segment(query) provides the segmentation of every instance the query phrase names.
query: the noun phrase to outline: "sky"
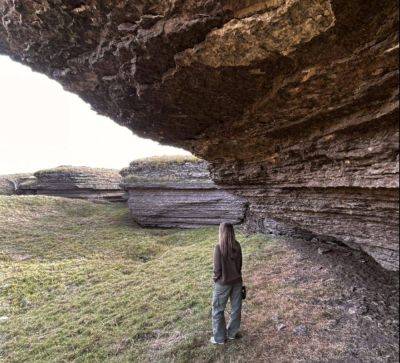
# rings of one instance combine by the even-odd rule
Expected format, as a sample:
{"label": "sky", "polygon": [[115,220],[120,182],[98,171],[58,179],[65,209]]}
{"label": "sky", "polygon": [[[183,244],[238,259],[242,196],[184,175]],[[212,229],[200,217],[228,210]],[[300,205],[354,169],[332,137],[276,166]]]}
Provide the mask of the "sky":
{"label": "sky", "polygon": [[0,56],[0,174],[6,174],[24,172],[32,172],[42,169],[65,165],[100,167],[120,169],[128,165],[130,161],[144,157],[160,155],[189,154],[184,150],[161,145],[151,140],[140,138],[127,129],[115,123],[110,119],[99,115],[77,96],[64,90],[58,83],[41,74],[32,71],[27,67],[12,61],[7,56]]}

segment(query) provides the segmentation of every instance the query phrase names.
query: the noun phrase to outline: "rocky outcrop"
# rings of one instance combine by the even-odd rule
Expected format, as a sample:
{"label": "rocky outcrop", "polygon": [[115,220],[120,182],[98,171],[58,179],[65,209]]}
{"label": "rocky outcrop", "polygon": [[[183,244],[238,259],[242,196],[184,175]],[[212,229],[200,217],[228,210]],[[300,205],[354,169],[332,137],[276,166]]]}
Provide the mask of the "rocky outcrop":
{"label": "rocky outcrop", "polygon": [[0,195],[11,195],[20,194],[20,186],[23,184],[28,183],[35,179],[33,175],[29,174],[9,174],[7,175],[0,175]]}
{"label": "rocky outcrop", "polygon": [[[249,187],[239,193],[252,201],[249,213],[249,221],[251,229],[261,232],[277,229],[285,234],[303,236],[311,238],[317,234],[323,239],[334,239],[342,242],[353,248],[362,249],[376,259],[385,268],[392,269],[396,266],[398,255],[398,200],[399,196],[397,191],[383,188],[373,189],[354,188],[350,189],[336,188],[307,188],[303,190],[295,188],[273,189],[266,189],[258,187]],[[283,223],[287,230],[282,230],[281,224],[276,225],[276,221]],[[285,217],[290,214],[290,223]],[[309,231],[314,232],[311,237]],[[273,222],[269,218],[274,218]]]}
{"label": "rocky outcrop", "polygon": [[121,178],[117,170],[85,167],[80,167],[63,166],[52,169],[44,170],[36,172],[34,181],[30,180],[19,185],[19,194],[31,194],[56,196],[70,198],[74,198],[104,201],[117,202],[125,201],[125,194],[120,186]]}
{"label": "rocky outcrop", "polygon": [[246,197],[250,203],[249,226],[256,230],[264,230],[271,219],[279,224],[338,239],[367,252],[388,269],[398,269],[398,74],[398,1],[352,0],[237,0],[119,1],[109,2],[59,0],[18,2],[7,0],[0,3],[0,51],[59,81],[67,90],[77,93],[97,111],[128,127],[140,135],[185,148],[210,162],[215,183]]}
{"label": "rocky outcrop", "polygon": [[215,225],[224,221],[236,224],[243,221],[246,207],[245,200],[234,196],[221,189],[210,180],[206,162],[199,159],[182,157],[184,158],[168,157],[170,158],[155,158],[133,161],[128,168],[121,171],[124,178],[122,186],[128,191],[128,204],[133,218],[139,225],[147,227],[168,227],[193,228],[210,225]]}

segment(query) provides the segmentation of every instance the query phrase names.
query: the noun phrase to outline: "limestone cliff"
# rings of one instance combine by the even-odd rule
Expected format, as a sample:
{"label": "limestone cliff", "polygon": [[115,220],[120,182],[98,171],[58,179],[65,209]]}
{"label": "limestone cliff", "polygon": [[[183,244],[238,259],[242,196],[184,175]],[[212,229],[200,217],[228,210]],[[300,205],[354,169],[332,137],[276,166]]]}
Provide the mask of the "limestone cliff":
{"label": "limestone cliff", "polygon": [[34,173],[35,180],[30,180],[21,184],[18,189],[18,194],[30,194],[58,196],[62,197],[117,202],[125,201],[125,194],[120,186],[121,178],[117,170],[83,167],[62,166],[52,169],[42,170]]}
{"label": "limestone cliff", "polygon": [[78,94],[97,111],[130,128],[140,135],[185,148],[210,162],[214,182],[248,198],[251,205],[248,220],[250,228],[263,231],[270,228],[270,221],[339,239],[351,246],[363,249],[389,270],[398,268],[398,1],[354,0],[184,0],[118,1],[72,0],[20,1],[2,0],[0,4],[0,51],[59,81],[66,89]]}
{"label": "limestone cliff", "polygon": [[199,159],[189,158],[164,157],[164,158],[152,158],[134,161],[125,169],[120,172],[124,177],[122,185],[124,189],[128,191],[128,204],[133,219],[142,226],[151,227],[169,227],[192,228],[210,225],[217,225],[223,221],[235,224],[243,221],[246,209],[246,203],[244,199],[232,195],[217,186],[210,180],[207,163]]}

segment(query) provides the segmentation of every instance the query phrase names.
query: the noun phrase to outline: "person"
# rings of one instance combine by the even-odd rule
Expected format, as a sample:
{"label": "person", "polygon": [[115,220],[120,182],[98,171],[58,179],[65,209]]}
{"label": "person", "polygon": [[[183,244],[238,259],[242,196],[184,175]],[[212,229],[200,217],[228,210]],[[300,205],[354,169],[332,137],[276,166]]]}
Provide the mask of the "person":
{"label": "person", "polygon": [[[219,227],[219,243],[215,246],[214,253],[214,277],[213,275],[214,285],[212,303],[212,323],[213,335],[209,341],[214,344],[223,344],[228,340],[234,340],[237,336],[240,326],[241,320],[242,298],[242,253],[240,244],[236,240],[233,226],[229,223],[221,223]],[[225,309],[229,298],[231,305],[231,309],[230,320],[227,327],[225,321]]]}

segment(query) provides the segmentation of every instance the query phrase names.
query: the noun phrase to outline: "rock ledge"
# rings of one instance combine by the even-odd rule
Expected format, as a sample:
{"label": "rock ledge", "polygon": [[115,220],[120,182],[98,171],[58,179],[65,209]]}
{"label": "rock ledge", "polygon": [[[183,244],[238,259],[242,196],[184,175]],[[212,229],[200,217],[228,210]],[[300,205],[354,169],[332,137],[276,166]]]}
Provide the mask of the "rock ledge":
{"label": "rock ledge", "polygon": [[149,227],[167,227],[194,228],[209,225],[215,225],[225,221],[235,224],[242,222],[245,214],[246,204],[244,200],[228,193],[217,186],[210,180],[206,162],[198,159],[190,158],[177,158],[172,157],[163,159],[155,158],[144,159],[132,162],[129,167],[120,172],[124,177],[122,186],[128,193],[128,203],[133,219],[142,226]]}

